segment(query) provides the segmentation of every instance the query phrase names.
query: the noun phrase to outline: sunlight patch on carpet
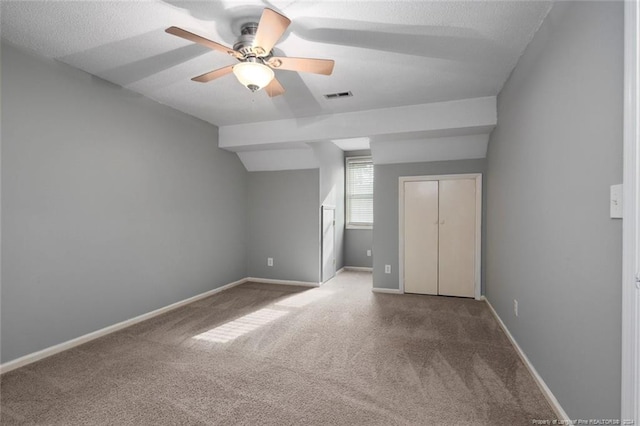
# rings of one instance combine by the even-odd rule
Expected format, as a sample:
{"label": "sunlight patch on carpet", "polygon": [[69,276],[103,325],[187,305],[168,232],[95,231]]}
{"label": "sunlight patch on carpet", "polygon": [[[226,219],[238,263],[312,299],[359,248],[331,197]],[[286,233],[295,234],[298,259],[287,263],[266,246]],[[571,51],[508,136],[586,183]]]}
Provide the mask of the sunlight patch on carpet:
{"label": "sunlight patch on carpet", "polygon": [[320,299],[328,296],[334,293],[334,291],[327,290],[323,289],[311,289],[303,292],[289,297],[275,303],[274,302],[274,306],[289,307],[297,308],[305,306]]}
{"label": "sunlight patch on carpet", "polygon": [[225,343],[235,339],[259,328],[287,314],[287,311],[264,308],[212,329],[193,337],[193,339],[221,343]]}

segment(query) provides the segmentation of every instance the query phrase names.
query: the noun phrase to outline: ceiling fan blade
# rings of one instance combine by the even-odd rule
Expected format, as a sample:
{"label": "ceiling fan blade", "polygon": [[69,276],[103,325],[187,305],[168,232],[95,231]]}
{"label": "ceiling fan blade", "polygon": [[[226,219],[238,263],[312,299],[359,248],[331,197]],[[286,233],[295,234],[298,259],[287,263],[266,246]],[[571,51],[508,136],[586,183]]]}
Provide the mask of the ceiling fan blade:
{"label": "ceiling fan blade", "polygon": [[329,75],[333,72],[334,64],[334,60],[301,58],[283,57],[273,57],[268,61],[268,65],[276,69],[280,69],[294,71],[316,73],[316,74]]}
{"label": "ceiling fan blade", "polygon": [[196,77],[192,78],[192,80],[198,82],[205,83],[231,73],[233,70],[233,64],[201,75]]}
{"label": "ceiling fan blade", "polygon": [[261,47],[265,51],[257,56],[266,56],[270,52],[289,26],[291,22],[288,18],[280,14],[269,8],[265,8],[262,14],[256,33],[253,45],[255,47]]}
{"label": "ceiling fan blade", "polygon": [[282,95],[285,91],[285,90],[278,80],[274,77],[272,80],[264,89],[270,97],[274,97],[280,95]]}
{"label": "ceiling fan blade", "polygon": [[205,46],[218,51],[229,54],[235,57],[239,57],[239,53],[228,47],[195,34],[180,28],[173,26],[166,29],[165,32],[185,39]]}

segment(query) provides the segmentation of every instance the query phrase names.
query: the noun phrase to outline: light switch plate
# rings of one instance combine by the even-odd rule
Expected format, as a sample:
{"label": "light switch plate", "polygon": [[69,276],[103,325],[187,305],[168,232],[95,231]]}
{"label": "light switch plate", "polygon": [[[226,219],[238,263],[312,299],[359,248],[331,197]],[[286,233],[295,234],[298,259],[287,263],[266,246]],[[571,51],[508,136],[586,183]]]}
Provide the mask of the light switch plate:
{"label": "light switch plate", "polygon": [[612,185],[610,188],[610,218],[622,218],[623,214],[623,198],[622,200],[623,192],[623,188],[621,184],[616,185]]}

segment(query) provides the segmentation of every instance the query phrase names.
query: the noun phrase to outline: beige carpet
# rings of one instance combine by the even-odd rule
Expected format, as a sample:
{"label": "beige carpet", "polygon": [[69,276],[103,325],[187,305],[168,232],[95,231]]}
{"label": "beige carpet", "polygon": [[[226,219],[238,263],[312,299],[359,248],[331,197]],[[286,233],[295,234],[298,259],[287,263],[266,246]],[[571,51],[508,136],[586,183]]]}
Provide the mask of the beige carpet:
{"label": "beige carpet", "polygon": [[371,293],[371,274],[346,272],[318,289],[248,283],[1,376],[0,424],[113,425],[322,425],[531,425],[533,419],[552,419],[556,417],[484,302],[455,298]]}

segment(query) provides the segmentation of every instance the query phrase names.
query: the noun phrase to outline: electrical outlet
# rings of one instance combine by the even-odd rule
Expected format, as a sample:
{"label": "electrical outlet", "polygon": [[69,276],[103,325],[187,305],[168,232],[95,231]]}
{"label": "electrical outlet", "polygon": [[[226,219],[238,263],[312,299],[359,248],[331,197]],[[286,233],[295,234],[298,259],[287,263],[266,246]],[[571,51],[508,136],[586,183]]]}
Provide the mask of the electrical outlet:
{"label": "electrical outlet", "polygon": [[518,315],[518,302],[515,298],[513,301],[513,307],[514,313],[517,318]]}
{"label": "electrical outlet", "polygon": [[268,258],[267,261],[267,266],[268,266],[272,267],[273,265],[273,258]]}
{"label": "electrical outlet", "polygon": [[366,251],[366,253],[367,257],[371,257],[371,251],[370,249]]}
{"label": "electrical outlet", "polygon": [[390,274],[391,272],[391,265],[387,265],[389,264],[385,265],[385,272],[386,274]]}

